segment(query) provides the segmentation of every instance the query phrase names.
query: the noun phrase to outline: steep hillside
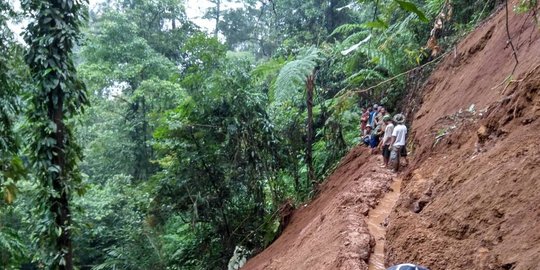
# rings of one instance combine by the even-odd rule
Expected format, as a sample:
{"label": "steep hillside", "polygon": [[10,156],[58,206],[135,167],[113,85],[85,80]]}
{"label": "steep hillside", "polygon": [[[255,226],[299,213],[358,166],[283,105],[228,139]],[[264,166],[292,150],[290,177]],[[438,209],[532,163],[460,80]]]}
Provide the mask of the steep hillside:
{"label": "steep hillside", "polygon": [[387,235],[386,264],[408,261],[421,263],[435,270],[443,269],[540,269],[540,145],[538,140],[540,105],[540,37],[538,28],[530,16],[510,14],[509,26],[513,42],[516,47],[519,64],[509,83],[502,83],[511,72],[514,64],[511,47],[507,44],[504,9],[466,38],[443,62],[430,77],[423,90],[423,103],[415,117],[412,128],[414,132],[415,168],[408,173],[403,181],[402,194],[391,216]]}
{"label": "steep hillside", "polygon": [[[422,89],[422,103],[414,118],[409,148],[413,149],[412,166],[404,173],[400,196],[388,220],[385,254],[386,266],[403,262],[421,263],[432,270],[453,269],[540,269],[540,145],[539,140],[540,116],[540,36],[538,28],[531,16],[510,14],[509,23],[513,43],[516,47],[519,64],[514,74],[505,82],[515,65],[512,50],[507,41],[504,10],[500,10],[453,49],[436,69]],[[378,167],[377,156],[370,156],[360,146],[348,154],[334,174],[322,185],[319,196],[311,203],[295,212],[289,225],[279,239],[263,252],[248,262],[244,269],[368,269],[367,263],[375,241],[367,228],[366,216],[389,188],[393,176]]]}

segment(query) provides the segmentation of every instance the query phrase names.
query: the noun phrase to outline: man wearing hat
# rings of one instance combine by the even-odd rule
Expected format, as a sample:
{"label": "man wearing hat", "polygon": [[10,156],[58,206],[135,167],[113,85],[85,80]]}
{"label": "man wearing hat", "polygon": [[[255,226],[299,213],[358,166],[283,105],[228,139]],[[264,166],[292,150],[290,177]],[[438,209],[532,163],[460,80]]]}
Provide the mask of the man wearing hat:
{"label": "man wearing hat", "polygon": [[407,131],[407,127],[404,125],[405,119],[404,114],[398,114],[394,116],[394,121],[396,125],[393,130],[391,144],[393,149],[396,153],[396,164],[394,169],[394,173],[395,172],[399,171],[400,163],[400,158],[403,154],[402,151],[406,151],[405,148]]}

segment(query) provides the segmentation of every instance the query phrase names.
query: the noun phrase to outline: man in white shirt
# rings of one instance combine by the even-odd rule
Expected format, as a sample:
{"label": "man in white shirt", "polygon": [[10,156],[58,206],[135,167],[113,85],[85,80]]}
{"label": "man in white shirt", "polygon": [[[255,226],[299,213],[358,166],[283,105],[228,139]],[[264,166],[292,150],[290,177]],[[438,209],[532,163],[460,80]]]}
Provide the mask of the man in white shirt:
{"label": "man in white shirt", "polygon": [[389,158],[390,158],[391,145],[392,135],[394,127],[391,116],[389,115],[385,115],[382,120],[384,121],[385,126],[384,135],[379,146],[381,150],[383,156],[384,164],[380,167],[388,167]]}
{"label": "man in white shirt", "polygon": [[404,123],[406,118],[402,114],[398,114],[394,116],[394,121],[396,125],[393,130],[391,144],[393,149],[396,153],[396,164],[394,169],[394,173],[395,172],[399,171],[400,163],[400,158],[403,154],[402,151],[406,151],[405,149],[406,141],[407,129]]}

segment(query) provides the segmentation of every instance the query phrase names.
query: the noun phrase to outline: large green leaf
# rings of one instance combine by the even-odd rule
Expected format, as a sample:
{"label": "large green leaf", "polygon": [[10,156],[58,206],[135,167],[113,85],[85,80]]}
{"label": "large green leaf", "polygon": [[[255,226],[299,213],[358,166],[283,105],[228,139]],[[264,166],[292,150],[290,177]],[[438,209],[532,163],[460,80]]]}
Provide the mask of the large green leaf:
{"label": "large green leaf", "polygon": [[367,22],[361,25],[364,26],[366,28],[385,29],[386,29],[390,26],[387,23],[380,19],[377,19],[377,20],[369,22]]}
{"label": "large green leaf", "polygon": [[418,9],[418,7],[414,4],[410,2],[398,0],[395,0],[400,6],[402,9],[416,14],[419,18],[421,20],[425,22],[430,22],[422,11]]}

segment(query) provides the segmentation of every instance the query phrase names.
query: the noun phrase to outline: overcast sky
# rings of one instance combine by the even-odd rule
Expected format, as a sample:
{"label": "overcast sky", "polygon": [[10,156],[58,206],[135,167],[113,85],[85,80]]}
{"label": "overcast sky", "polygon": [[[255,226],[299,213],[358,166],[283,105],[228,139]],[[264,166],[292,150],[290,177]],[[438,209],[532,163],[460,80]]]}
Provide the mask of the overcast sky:
{"label": "overcast sky", "polygon": [[[209,20],[201,19],[205,12],[208,8],[212,7],[213,4],[207,0],[184,0],[186,4],[186,13],[189,19],[202,28],[211,33],[214,27],[214,22]],[[17,36],[19,36],[17,39],[22,42],[22,38],[18,35],[22,34],[23,28],[26,24],[25,22],[17,23],[9,22],[8,25]],[[89,0],[90,8],[94,7],[100,3],[104,2],[106,0]],[[234,8],[239,7],[243,4],[235,3],[227,3],[224,7],[225,9],[230,8]],[[20,9],[19,0],[7,0],[13,5],[16,10]]]}
{"label": "overcast sky", "polygon": [[[186,13],[189,19],[196,24],[207,31],[212,33],[214,26],[214,22],[206,19],[201,19],[207,9],[213,6],[211,2],[207,0],[184,0],[186,8]],[[239,3],[225,3],[223,8],[225,9],[230,8],[234,8],[243,6]],[[105,1],[106,0],[89,0],[90,6],[92,7],[96,5]]]}

